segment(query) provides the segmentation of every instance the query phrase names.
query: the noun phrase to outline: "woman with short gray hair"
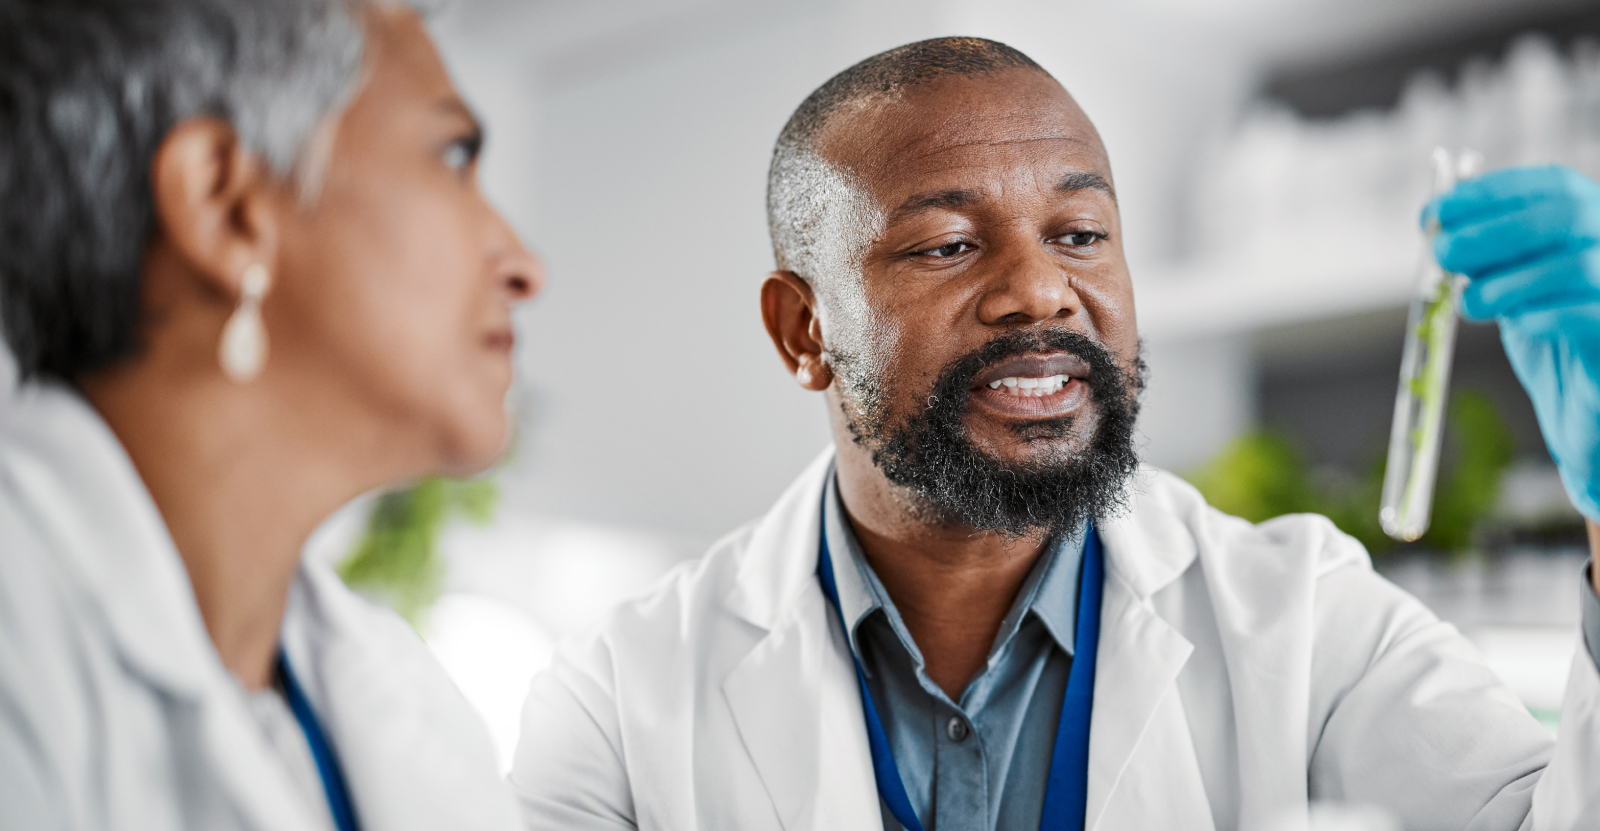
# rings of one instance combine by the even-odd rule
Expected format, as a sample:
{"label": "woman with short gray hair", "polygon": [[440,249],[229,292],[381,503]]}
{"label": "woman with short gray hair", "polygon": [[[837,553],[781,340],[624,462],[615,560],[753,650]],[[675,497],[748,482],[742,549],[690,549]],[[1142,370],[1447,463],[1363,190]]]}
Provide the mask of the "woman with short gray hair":
{"label": "woman with short gray hair", "polygon": [[499,456],[508,431],[503,399],[511,378],[512,308],[539,290],[542,268],[479,191],[475,176],[482,129],[454,90],[419,16],[407,6],[343,0],[0,0],[0,323],[22,381],[0,406],[0,826],[36,829],[165,828],[512,828],[517,821],[481,723],[405,623],[352,595],[325,566],[301,562],[303,541],[325,517],[359,493],[429,473],[478,471]]}

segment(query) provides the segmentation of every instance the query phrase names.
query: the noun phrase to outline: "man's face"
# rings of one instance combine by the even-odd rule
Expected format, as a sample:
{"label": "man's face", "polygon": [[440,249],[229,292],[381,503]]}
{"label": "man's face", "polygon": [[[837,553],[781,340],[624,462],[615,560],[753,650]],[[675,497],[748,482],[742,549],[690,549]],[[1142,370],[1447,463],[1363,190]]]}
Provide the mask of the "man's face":
{"label": "man's face", "polygon": [[818,143],[822,157],[849,172],[878,213],[879,229],[863,253],[859,283],[837,276],[820,288],[823,340],[838,380],[830,392],[856,438],[892,482],[912,489],[946,519],[1015,534],[1082,520],[1107,505],[1084,504],[1062,516],[1051,514],[1062,501],[1115,501],[1134,462],[1131,439],[1140,371],[1133,301],[1108,159],[1092,126],[1059,84],[1039,72],[1016,70],[977,78],[947,77],[835,118]]}

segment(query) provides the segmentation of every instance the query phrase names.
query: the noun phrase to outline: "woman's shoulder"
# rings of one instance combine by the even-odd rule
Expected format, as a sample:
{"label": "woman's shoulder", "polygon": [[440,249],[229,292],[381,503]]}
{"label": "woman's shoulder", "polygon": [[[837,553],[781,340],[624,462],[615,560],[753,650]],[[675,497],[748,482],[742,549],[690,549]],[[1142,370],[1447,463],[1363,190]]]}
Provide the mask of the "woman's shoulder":
{"label": "woman's shoulder", "polygon": [[128,772],[119,766],[108,771],[105,760],[127,758],[130,752],[149,751],[139,740],[163,734],[167,696],[133,669],[109,623],[103,598],[64,561],[56,544],[37,523],[20,513],[5,483],[0,483],[0,652],[0,800],[10,818],[35,816],[45,828],[65,819],[55,813],[71,805],[85,810],[103,800],[93,770],[112,778]]}
{"label": "woman's shoulder", "polygon": [[[128,499],[109,499],[106,492],[116,486],[94,447],[96,437],[79,422],[87,422],[69,397],[49,388],[12,394],[0,406],[0,645],[0,686],[16,689],[11,672],[22,673],[34,688],[49,684],[49,673],[67,657],[84,656],[111,642],[105,606],[115,593],[116,574],[104,575],[95,562],[137,561],[145,547],[128,526]],[[124,592],[133,592],[137,586],[122,586]]]}

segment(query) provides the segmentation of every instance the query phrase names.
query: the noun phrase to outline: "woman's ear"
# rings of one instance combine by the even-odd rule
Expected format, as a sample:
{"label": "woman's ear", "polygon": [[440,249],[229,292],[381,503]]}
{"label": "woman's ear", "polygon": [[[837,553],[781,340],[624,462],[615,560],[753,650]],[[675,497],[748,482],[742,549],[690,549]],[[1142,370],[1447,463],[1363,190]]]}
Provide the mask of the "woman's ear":
{"label": "woman's ear", "polygon": [[182,121],[167,134],[152,159],[151,185],[159,238],[204,284],[231,305],[241,297],[245,273],[258,266],[274,271],[278,233],[276,207],[283,199],[285,187],[256,155],[246,149],[229,123],[209,116]]}
{"label": "woman's ear", "polygon": [[791,271],[774,271],[768,276],[761,289],[761,308],[764,323],[784,363],[804,389],[821,392],[832,384],[832,372],[823,356],[824,351],[820,320],[816,312],[816,296],[809,283]]}

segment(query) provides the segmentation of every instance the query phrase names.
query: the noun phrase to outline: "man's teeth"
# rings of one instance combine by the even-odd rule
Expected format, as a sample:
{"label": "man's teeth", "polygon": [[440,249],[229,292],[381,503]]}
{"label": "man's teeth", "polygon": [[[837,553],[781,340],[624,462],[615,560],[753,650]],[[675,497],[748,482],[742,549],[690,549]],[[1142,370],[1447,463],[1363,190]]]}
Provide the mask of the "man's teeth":
{"label": "man's teeth", "polygon": [[1071,381],[1071,375],[1056,375],[1042,378],[1024,377],[1009,377],[993,381],[988,385],[990,389],[1001,391],[1010,395],[1041,397],[1051,395],[1061,390],[1064,385]]}

